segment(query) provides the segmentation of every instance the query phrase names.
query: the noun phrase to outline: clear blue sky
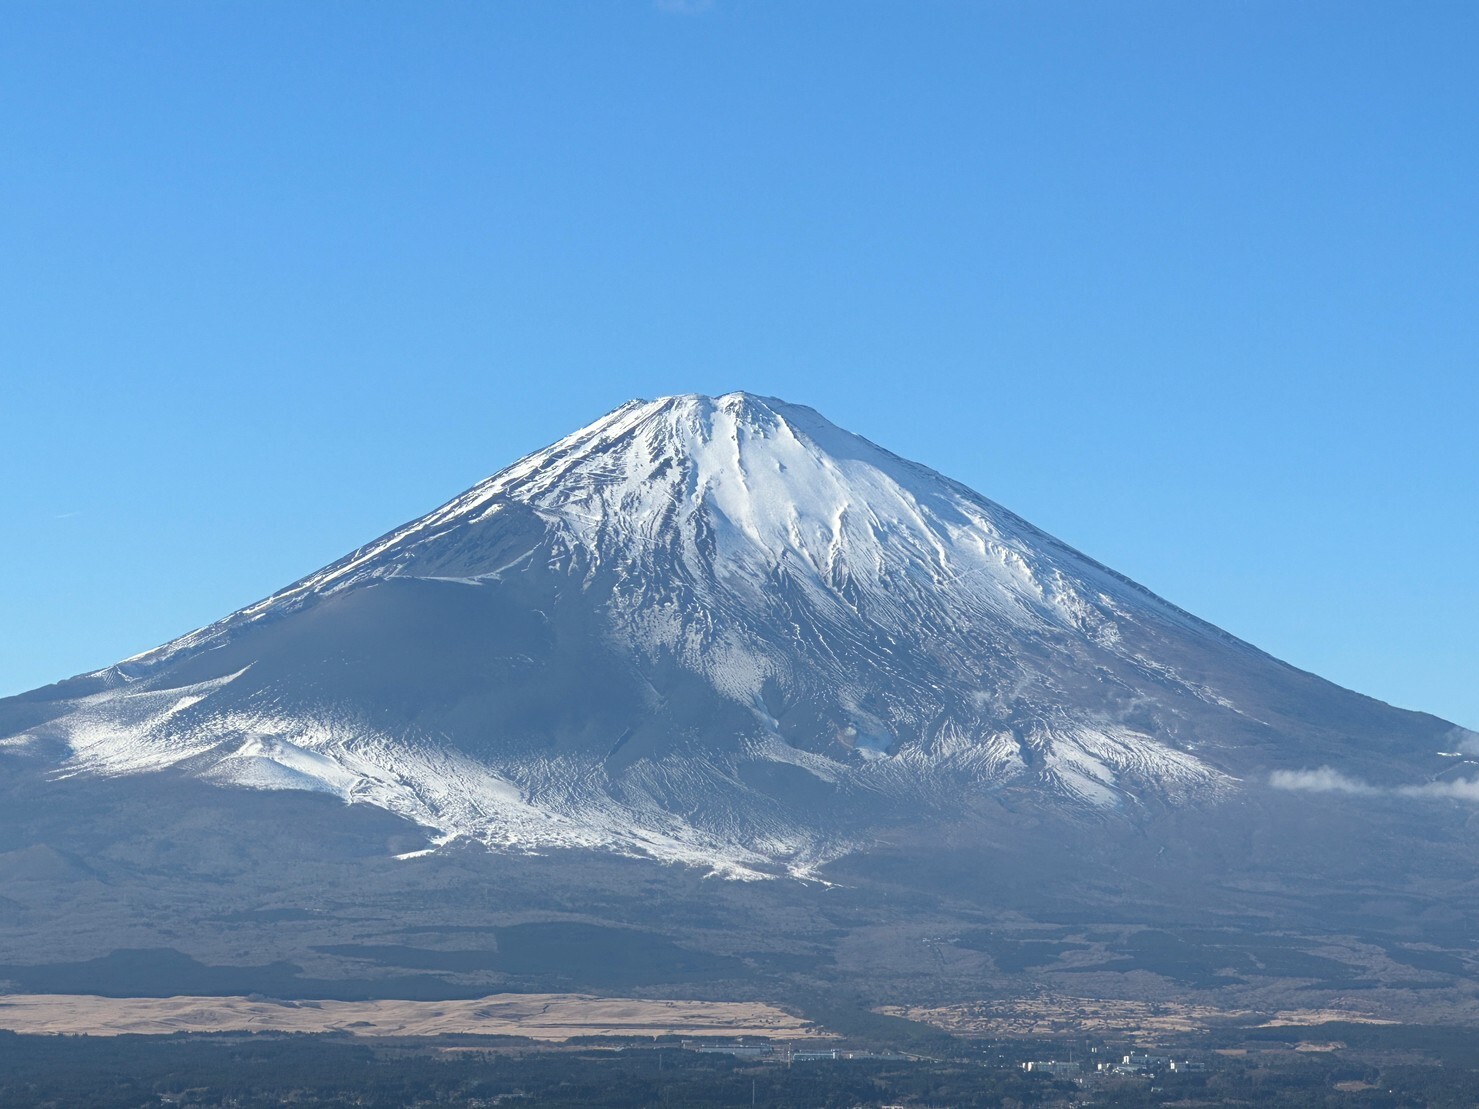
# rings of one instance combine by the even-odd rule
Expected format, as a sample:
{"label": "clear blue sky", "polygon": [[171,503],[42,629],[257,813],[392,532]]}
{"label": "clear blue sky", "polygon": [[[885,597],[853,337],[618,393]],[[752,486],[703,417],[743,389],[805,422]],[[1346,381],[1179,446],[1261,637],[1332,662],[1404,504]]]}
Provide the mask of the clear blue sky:
{"label": "clear blue sky", "polygon": [[1479,4],[1385,2],[1030,2],[396,3],[11,0],[0,16],[0,693],[14,692],[136,653],[262,596],[631,397],[743,388],[814,405],[835,421],[950,474],[1175,601],[1293,663],[1384,699],[1479,727],[1479,447],[1479,65]]}

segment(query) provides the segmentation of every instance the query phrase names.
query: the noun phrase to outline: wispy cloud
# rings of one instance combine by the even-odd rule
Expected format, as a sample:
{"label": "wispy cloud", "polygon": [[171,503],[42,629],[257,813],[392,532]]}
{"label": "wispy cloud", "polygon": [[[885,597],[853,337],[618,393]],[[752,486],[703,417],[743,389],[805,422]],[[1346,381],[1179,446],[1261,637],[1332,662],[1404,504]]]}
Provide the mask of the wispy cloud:
{"label": "wispy cloud", "polygon": [[1383,795],[1422,798],[1446,798],[1479,803],[1479,779],[1466,779],[1458,778],[1415,785],[1392,787],[1380,787],[1345,774],[1329,766],[1293,771],[1274,771],[1270,776],[1270,785],[1277,789],[1321,793],[1339,793],[1353,795]]}
{"label": "wispy cloud", "polygon": [[1450,745],[1456,750],[1468,754],[1479,755],[1479,734],[1463,727],[1455,727],[1449,734]]}
{"label": "wispy cloud", "polygon": [[57,520],[64,520],[79,517],[82,513],[79,511],[70,511],[53,515],[52,519]]}
{"label": "wispy cloud", "polygon": [[1376,787],[1326,766],[1315,769],[1291,771],[1274,771],[1270,778],[1270,784],[1277,789],[1327,793],[1368,794],[1380,792]]}
{"label": "wispy cloud", "polygon": [[677,15],[700,15],[714,8],[714,0],[654,0],[654,5],[658,10]]}
{"label": "wispy cloud", "polygon": [[1479,779],[1454,779],[1446,781],[1426,783],[1422,785],[1401,787],[1395,791],[1404,796],[1425,797],[1443,797],[1479,803]]}

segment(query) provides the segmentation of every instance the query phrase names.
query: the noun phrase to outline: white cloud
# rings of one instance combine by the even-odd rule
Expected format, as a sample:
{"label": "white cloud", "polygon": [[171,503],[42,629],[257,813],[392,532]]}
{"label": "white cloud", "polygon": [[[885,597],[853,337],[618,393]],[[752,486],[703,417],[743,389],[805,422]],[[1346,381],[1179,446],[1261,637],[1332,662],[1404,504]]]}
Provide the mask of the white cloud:
{"label": "white cloud", "polygon": [[1270,777],[1270,784],[1277,789],[1327,793],[1334,792],[1352,794],[1370,794],[1380,792],[1377,788],[1327,766],[1316,769],[1289,771],[1274,771]]}
{"label": "white cloud", "polygon": [[[1291,771],[1275,771],[1270,776],[1270,785],[1277,789],[1322,793],[1340,793],[1354,795],[1382,795],[1421,798],[1445,798],[1475,803],[1479,803],[1479,778],[1465,779],[1461,778],[1395,787],[1379,787],[1345,774],[1329,766]],[[1473,732],[1467,734],[1475,739],[1479,739]]]}
{"label": "white cloud", "polygon": [[1473,802],[1479,802],[1479,779],[1454,779],[1449,781],[1435,782],[1417,786],[1400,787],[1396,792],[1404,796],[1427,797],[1444,797]]}
{"label": "white cloud", "polygon": [[1453,749],[1468,754],[1479,755],[1479,733],[1460,727],[1455,727],[1449,734],[1449,741]]}

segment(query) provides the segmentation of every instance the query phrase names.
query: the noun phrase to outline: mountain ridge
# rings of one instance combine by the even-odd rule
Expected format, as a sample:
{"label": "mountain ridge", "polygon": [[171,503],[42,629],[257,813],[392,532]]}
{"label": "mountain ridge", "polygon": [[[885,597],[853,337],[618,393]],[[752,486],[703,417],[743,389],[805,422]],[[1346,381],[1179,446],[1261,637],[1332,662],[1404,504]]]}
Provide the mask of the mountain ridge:
{"label": "mountain ridge", "polygon": [[[627,401],[596,421],[482,480],[433,511],[397,527],[322,568],[204,628],[189,632],[163,645],[146,650],[92,674],[121,669],[134,663],[142,662],[236,618],[252,614],[382,550],[426,520],[459,507],[512,474],[526,470],[533,461],[564,454],[561,448],[587,437],[637,411],[651,411],[690,401],[718,403],[729,401],[791,415],[803,414],[813,425],[822,425],[834,432],[841,432],[813,408],[743,391],[736,391],[711,398],[697,393],[669,396],[650,401],[640,398]],[[1259,648],[1161,597],[1148,587],[1036,527],[1015,512],[985,498],[967,486],[923,464],[904,458],[864,437],[847,432],[841,434],[928,480],[950,485],[959,495],[985,503],[990,510],[1128,587],[1204,631],[1253,651]],[[1271,655],[1273,661],[1289,665]]]}
{"label": "mountain ridge", "polygon": [[431,829],[437,844],[467,837],[499,850],[595,849],[696,865],[733,877],[816,876],[829,862],[907,829],[971,826],[988,800],[1010,798],[1063,820],[1146,819],[1181,806],[1222,804],[1285,773],[1339,761],[1360,776],[1411,784],[1454,769],[1436,758],[1444,722],[1380,705],[1298,670],[1183,610],[961,484],[833,425],[812,409],[746,393],[632,401],[323,568],[215,623],[105,669],[12,700],[57,710],[6,741],[61,753],[61,776],[149,774],[171,768],[229,788],[311,790],[387,809]]}

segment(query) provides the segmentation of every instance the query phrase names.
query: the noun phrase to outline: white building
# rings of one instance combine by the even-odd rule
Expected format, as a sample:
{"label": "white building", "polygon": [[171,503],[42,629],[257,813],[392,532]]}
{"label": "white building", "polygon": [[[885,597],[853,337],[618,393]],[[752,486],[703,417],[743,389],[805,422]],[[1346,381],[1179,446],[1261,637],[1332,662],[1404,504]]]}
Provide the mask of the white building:
{"label": "white building", "polygon": [[1081,1071],[1081,1064],[1077,1062],[1050,1060],[1045,1061],[1029,1061],[1022,1064],[1022,1068],[1026,1071],[1036,1073],[1044,1073],[1056,1076],[1069,1076],[1078,1075]]}

